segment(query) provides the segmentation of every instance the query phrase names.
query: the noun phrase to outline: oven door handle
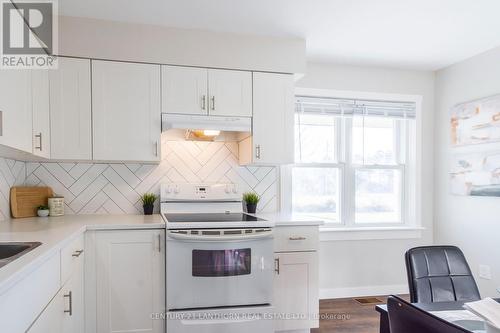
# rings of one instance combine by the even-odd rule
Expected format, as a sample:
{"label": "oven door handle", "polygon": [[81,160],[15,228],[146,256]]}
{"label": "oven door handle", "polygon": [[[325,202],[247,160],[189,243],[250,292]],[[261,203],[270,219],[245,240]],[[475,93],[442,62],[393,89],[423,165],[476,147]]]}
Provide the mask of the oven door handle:
{"label": "oven door handle", "polygon": [[248,241],[260,239],[272,238],[274,232],[270,231],[260,232],[256,234],[240,235],[232,235],[228,236],[224,235],[220,236],[204,235],[189,235],[177,233],[170,231],[166,234],[171,238],[177,240],[187,241],[208,242],[238,241]]}

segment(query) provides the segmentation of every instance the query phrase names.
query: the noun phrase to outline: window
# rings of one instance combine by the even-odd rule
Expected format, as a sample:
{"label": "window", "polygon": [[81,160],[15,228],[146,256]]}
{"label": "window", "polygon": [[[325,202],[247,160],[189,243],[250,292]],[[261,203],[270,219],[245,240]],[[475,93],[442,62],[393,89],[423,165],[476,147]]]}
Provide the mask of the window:
{"label": "window", "polygon": [[407,224],[415,219],[410,212],[414,212],[413,203],[404,199],[416,197],[411,193],[415,188],[415,152],[416,102],[328,98],[297,96],[296,101],[295,128],[295,163],[286,174],[290,177],[291,191],[290,205],[294,214],[305,215],[323,219],[328,223],[333,225],[354,227],[393,226]]}

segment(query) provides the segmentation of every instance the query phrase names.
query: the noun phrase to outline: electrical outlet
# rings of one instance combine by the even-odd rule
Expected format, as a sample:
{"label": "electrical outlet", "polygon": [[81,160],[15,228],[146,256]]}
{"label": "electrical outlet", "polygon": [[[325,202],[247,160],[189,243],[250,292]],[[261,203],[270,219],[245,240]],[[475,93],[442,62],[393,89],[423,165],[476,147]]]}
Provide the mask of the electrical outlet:
{"label": "electrical outlet", "polygon": [[491,267],[487,265],[479,265],[479,274],[480,278],[487,279],[487,280],[491,280],[492,279],[491,272]]}

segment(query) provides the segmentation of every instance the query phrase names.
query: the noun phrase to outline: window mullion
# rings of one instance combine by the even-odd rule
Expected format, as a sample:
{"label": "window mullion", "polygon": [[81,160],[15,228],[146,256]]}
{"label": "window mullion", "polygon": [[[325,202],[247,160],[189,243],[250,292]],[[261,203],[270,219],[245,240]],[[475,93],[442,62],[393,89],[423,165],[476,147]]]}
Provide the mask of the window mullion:
{"label": "window mullion", "polygon": [[342,215],[343,223],[348,227],[354,227],[354,187],[354,175],[352,167],[352,130],[353,122],[351,117],[346,117],[344,120],[344,132],[343,141],[345,164],[343,176],[342,203]]}

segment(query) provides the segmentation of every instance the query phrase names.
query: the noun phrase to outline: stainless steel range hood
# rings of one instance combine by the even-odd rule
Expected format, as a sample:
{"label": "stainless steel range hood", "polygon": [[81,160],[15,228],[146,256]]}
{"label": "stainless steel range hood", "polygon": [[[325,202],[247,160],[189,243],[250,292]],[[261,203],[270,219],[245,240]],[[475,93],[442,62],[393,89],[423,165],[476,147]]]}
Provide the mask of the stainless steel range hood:
{"label": "stainless steel range hood", "polygon": [[251,132],[251,117],[231,117],[219,116],[197,115],[190,115],[170,114],[162,113],[162,131],[167,131],[173,129],[198,130],[213,130],[229,132]]}

